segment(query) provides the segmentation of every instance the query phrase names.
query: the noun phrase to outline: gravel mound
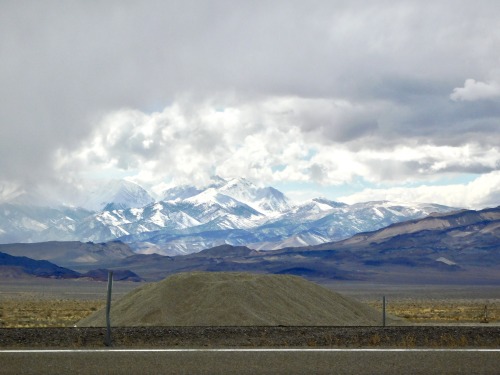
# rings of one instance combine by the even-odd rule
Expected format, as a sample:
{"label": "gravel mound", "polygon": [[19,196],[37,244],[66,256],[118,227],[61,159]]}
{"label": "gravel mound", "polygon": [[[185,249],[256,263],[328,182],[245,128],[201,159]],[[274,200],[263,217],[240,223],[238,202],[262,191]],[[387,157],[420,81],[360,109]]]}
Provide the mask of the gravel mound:
{"label": "gravel mound", "polygon": [[[381,324],[381,313],[367,305],[329,290],[297,276],[283,275],[270,275],[243,273],[221,273],[196,272],[175,274],[159,282],[147,284],[134,290],[112,304],[111,311],[111,326],[299,326],[368,326]],[[105,327],[105,308],[78,322],[77,327]]]}

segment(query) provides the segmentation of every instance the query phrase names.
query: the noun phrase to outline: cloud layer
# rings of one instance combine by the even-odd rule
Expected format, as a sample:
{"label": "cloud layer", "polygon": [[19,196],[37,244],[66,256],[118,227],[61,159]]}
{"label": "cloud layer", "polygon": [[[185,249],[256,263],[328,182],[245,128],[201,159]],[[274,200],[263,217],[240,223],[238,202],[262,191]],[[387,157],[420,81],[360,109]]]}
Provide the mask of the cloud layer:
{"label": "cloud layer", "polygon": [[[500,168],[500,71],[499,67],[500,35],[500,5],[495,1],[441,1],[429,4],[418,1],[380,2],[374,4],[358,1],[205,1],[177,1],[42,2],[5,1],[0,4],[0,111],[0,194],[5,198],[17,190],[28,190],[35,185],[60,186],[75,184],[82,178],[122,175],[158,189],[175,182],[202,182],[214,174],[244,176],[268,184],[275,182],[307,182],[329,186],[352,184],[361,187],[423,185],[462,174],[493,177]],[[462,203],[478,206],[484,197]],[[437,188],[428,188],[437,192],[432,201],[442,198]]]}
{"label": "cloud layer", "polygon": [[479,82],[473,79],[467,79],[465,82],[464,87],[455,88],[450,96],[451,99],[455,101],[475,101],[489,99],[500,99],[500,85],[495,82]]}

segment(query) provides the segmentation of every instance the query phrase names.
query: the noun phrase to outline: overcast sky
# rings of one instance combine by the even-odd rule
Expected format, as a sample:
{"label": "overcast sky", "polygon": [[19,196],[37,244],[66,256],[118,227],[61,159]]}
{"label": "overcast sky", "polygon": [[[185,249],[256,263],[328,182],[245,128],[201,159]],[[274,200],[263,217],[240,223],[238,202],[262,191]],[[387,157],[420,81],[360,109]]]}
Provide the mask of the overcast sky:
{"label": "overcast sky", "polygon": [[6,200],[22,191],[45,188],[53,192],[70,191],[85,179],[128,178],[158,192],[176,183],[204,183],[212,175],[245,177],[263,185],[273,185],[298,200],[319,195],[348,202],[382,199],[431,202],[463,207],[478,208],[500,205],[500,2],[493,0],[376,1],[298,0],[278,1],[217,0],[147,1],[0,1],[0,200]]}

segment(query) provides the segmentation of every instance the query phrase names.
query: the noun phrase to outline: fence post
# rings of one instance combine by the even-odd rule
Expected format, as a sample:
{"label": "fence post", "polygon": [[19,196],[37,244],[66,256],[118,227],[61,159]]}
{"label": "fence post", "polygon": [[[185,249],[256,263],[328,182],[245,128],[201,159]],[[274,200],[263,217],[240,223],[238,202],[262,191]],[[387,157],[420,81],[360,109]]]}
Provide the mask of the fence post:
{"label": "fence post", "polygon": [[112,346],[111,333],[110,315],[111,301],[112,283],[113,275],[113,271],[109,270],[111,271],[108,271],[108,280],[107,295],[106,316],[106,324],[107,328],[105,340],[105,345],[108,346]]}
{"label": "fence post", "polygon": [[382,321],[383,323],[383,327],[386,327],[386,298],[387,297],[383,296],[382,311],[383,317]]}
{"label": "fence post", "polygon": [[489,322],[488,317],[488,312],[487,305],[485,305],[484,308],[484,313],[483,318],[481,322],[483,323],[487,323]]}

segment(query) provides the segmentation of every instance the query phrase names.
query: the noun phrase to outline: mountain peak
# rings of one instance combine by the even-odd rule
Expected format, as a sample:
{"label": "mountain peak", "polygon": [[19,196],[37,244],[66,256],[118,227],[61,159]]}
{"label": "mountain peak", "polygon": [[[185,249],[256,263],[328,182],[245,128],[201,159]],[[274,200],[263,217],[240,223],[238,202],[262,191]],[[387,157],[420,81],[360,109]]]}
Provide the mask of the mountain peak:
{"label": "mountain peak", "polygon": [[328,199],[323,197],[318,197],[311,200],[314,202],[321,205],[325,205],[331,207],[331,208],[344,207],[348,206],[346,203],[334,201]]}
{"label": "mountain peak", "polygon": [[118,208],[136,208],[141,207],[154,201],[151,195],[146,190],[136,183],[130,181],[113,179],[113,180],[95,182],[93,186],[89,188],[85,198],[80,201],[78,205],[85,208],[96,210],[104,210],[106,207],[115,209]]}
{"label": "mountain peak", "polygon": [[262,213],[267,214],[281,213],[291,208],[293,205],[289,199],[281,192],[274,188],[270,187],[259,187],[250,181],[244,178],[234,178],[227,181],[228,182],[219,189],[220,192],[244,203]]}

